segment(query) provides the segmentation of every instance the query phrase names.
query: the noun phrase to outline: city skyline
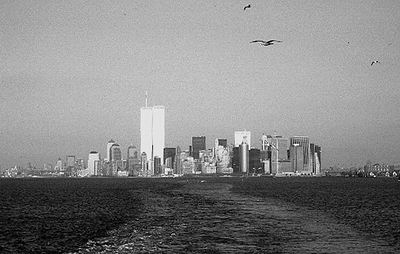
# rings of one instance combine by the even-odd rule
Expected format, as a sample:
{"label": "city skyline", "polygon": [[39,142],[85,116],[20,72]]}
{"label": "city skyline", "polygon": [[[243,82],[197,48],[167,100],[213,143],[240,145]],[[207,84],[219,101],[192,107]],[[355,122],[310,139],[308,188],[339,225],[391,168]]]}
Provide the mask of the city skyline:
{"label": "city skyline", "polygon": [[[400,59],[399,40],[400,3],[396,1],[345,1],[323,2],[310,0],[293,2],[277,1],[265,2],[198,1],[148,1],[144,2],[122,1],[115,3],[103,1],[78,1],[71,3],[44,1],[33,2],[17,1],[3,2],[0,11],[2,27],[0,39],[0,83],[2,91],[0,95],[0,141],[9,147],[0,153],[0,167],[5,168],[19,164],[23,166],[29,162],[38,165],[71,155],[86,159],[91,151],[97,151],[105,158],[104,144],[112,138],[124,149],[130,145],[140,146],[140,109],[145,91],[149,92],[149,105],[165,105],[165,147],[189,147],[192,136],[206,136],[207,147],[211,147],[215,138],[226,138],[232,144],[234,131],[247,129],[252,132],[254,147],[263,133],[268,134],[277,133],[285,137],[306,135],[323,148],[323,167],[362,165],[368,161],[392,164],[400,163],[399,107]],[[250,41],[275,39],[283,42],[265,48]],[[251,9],[242,10],[251,2]]]}

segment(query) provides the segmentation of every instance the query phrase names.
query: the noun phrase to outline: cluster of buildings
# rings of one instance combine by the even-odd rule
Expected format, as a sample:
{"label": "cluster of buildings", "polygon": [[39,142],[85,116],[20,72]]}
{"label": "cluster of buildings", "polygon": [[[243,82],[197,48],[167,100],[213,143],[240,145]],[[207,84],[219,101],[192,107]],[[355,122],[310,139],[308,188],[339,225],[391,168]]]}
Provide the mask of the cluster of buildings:
{"label": "cluster of buildings", "polygon": [[148,106],[146,93],[146,105],[140,109],[140,147],[130,145],[124,154],[119,144],[112,140],[107,143],[105,157],[101,156],[98,151],[91,151],[88,156],[87,164],[81,159],[77,159],[72,155],[66,156],[65,162],[59,158],[50,175],[74,177],[85,176],[133,176],[142,177],[172,175],[211,174],[236,174],[240,175],[248,174],[293,175],[319,175],[321,171],[321,147],[311,142],[307,136],[295,136],[287,138],[277,135],[263,135],[252,144],[251,131],[234,131],[234,143],[230,144],[226,138],[216,138],[212,147],[206,147],[206,136],[198,136],[192,137],[191,144],[186,150],[179,147],[165,147],[165,106]]}
{"label": "cluster of buildings", "polygon": [[390,165],[383,163],[372,163],[371,161],[367,161],[367,163],[363,166],[346,168],[342,167],[341,168],[337,167],[332,167],[325,169],[324,175],[329,176],[333,176],[356,177],[400,177],[400,165]]}

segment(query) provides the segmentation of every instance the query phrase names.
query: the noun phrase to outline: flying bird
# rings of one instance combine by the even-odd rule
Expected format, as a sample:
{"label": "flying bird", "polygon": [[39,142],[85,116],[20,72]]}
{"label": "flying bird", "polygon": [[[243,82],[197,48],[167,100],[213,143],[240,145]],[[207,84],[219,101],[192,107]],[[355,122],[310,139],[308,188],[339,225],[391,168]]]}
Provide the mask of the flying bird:
{"label": "flying bird", "polygon": [[244,11],[249,8],[251,8],[251,5],[249,4],[243,8]]}
{"label": "flying bird", "polygon": [[265,46],[275,45],[274,44],[275,42],[279,42],[279,43],[283,41],[275,40],[271,40],[267,41],[261,40],[255,40],[250,42],[251,43],[260,43],[260,45]]}
{"label": "flying bird", "polygon": [[377,60],[371,62],[371,66],[374,64],[381,63]]}

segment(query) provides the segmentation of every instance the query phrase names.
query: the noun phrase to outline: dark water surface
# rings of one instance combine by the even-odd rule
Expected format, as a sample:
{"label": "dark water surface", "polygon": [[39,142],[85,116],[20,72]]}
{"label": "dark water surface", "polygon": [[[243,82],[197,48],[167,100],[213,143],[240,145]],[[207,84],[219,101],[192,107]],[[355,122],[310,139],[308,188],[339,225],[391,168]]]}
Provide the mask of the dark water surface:
{"label": "dark water surface", "polygon": [[146,253],[150,252],[179,253],[387,253],[400,253],[400,183],[392,179],[338,178],[235,178],[111,179],[0,179],[0,253]]}

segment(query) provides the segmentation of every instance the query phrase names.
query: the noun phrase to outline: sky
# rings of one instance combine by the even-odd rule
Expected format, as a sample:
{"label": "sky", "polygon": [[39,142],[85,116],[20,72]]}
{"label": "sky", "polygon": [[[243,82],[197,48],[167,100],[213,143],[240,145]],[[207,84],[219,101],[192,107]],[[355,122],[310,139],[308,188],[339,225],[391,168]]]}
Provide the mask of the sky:
{"label": "sky", "polygon": [[[51,163],[70,154],[87,159],[89,152],[95,150],[105,157],[107,143],[111,138],[121,145],[124,156],[129,143],[140,147],[140,107],[144,106],[146,90],[149,96],[149,105],[164,105],[166,109],[166,146],[187,149],[193,136],[206,136],[208,148],[215,138],[227,138],[229,143],[234,143],[234,130],[251,130],[252,146],[259,147],[260,135],[274,133],[288,137],[298,135],[309,136],[311,142],[322,146],[322,167],[363,165],[367,162],[395,164],[400,162],[400,1],[357,1],[351,0],[337,1],[266,1],[199,1],[195,0],[175,1],[160,0],[156,1],[38,1],[0,0],[0,143],[3,148],[0,153],[0,169],[17,165],[25,166],[30,162],[40,167],[46,162]],[[283,42],[266,47],[250,41],[275,39]],[[251,8],[243,9],[249,3]],[[375,60],[380,62],[371,66]]]}

